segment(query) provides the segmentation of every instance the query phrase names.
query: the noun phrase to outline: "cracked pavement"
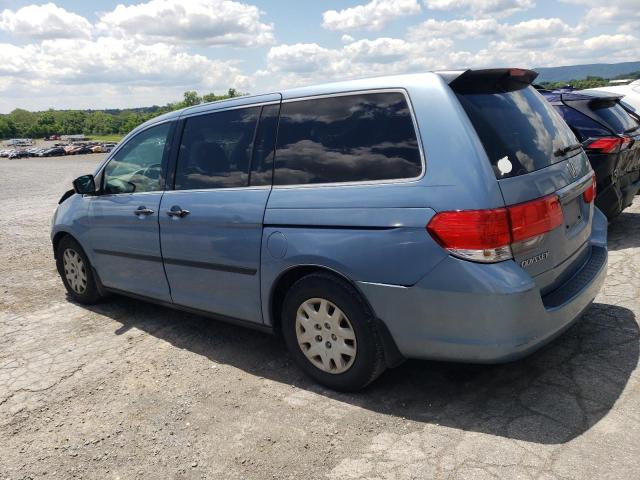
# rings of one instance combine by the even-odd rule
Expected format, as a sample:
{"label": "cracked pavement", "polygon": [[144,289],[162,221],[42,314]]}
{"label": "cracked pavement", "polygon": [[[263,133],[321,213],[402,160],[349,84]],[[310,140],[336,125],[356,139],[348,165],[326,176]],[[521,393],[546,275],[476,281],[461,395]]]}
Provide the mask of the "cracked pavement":
{"label": "cracked pavement", "polygon": [[49,239],[49,223],[57,200],[77,175],[91,172],[100,155],[40,159],[0,160],[0,334],[0,479],[59,478],[128,478],[250,479],[283,478],[374,479],[483,478],[528,479],[640,479],[640,392],[638,371],[640,298],[640,199],[609,226],[610,261],[606,285],[582,319],[556,341],[522,361],[494,367],[411,361],[387,372],[362,394],[337,394],[310,382],[290,361],[280,340],[267,335],[119,296],[90,309],[69,302],[55,270]]}

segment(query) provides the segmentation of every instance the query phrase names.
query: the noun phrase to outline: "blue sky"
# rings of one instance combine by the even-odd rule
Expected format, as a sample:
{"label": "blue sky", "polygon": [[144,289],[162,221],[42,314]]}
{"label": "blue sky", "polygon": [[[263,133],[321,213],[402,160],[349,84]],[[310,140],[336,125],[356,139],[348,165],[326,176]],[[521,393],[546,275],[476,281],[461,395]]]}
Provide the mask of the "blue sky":
{"label": "blue sky", "polygon": [[0,112],[5,113],[17,107],[30,109],[127,107],[162,104],[179,99],[185,90],[224,92],[231,87],[252,93],[331,80],[437,69],[500,66],[530,67],[640,60],[640,0],[355,0],[351,1],[183,0],[94,1],[66,0],[45,3],[0,0]]}

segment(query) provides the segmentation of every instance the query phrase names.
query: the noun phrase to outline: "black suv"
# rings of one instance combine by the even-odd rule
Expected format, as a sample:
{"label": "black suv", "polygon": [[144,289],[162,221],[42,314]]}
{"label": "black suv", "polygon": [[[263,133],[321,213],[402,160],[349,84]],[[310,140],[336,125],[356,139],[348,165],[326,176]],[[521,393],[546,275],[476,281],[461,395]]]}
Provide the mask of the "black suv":
{"label": "black suv", "polygon": [[610,219],[620,214],[623,209],[629,206],[640,189],[640,123],[637,118],[624,109],[620,103],[621,96],[607,92],[560,90],[551,91],[540,89],[540,93],[554,106],[573,131],[587,153],[597,180],[597,190],[596,205]]}

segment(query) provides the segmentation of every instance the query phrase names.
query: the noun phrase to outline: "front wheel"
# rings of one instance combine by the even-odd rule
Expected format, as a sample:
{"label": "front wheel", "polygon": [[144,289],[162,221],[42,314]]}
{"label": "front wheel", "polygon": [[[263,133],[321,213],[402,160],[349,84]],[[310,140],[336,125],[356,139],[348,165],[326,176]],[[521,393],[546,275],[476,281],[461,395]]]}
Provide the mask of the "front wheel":
{"label": "front wheel", "polygon": [[86,304],[93,304],[98,302],[102,297],[99,292],[89,260],[79,244],[71,236],[67,236],[62,239],[58,245],[56,253],[56,260],[57,268],[67,291],[72,298],[79,303]]}
{"label": "front wheel", "polygon": [[307,374],[320,383],[336,390],[345,391],[355,391],[363,388],[377,378],[385,369],[383,348],[373,314],[358,292],[349,283],[338,277],[324,273],[316,273],[304,277],[292,285],[285,298],[282,313],[282,329],[284,338],[289,350],[297,363]]}

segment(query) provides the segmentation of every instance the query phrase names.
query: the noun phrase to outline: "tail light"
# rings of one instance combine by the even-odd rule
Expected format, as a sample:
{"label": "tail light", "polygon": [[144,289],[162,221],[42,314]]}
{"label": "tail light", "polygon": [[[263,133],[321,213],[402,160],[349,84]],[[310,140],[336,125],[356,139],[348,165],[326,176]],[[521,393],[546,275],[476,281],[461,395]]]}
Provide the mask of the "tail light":
{"label": "tail light", "polygon": [[596,194],[596,177],[594,172],[592,175],[592,182],[590,186],[583,192],[583,198],[586,203],[590,203],[595,200]]}
{"label": "tail light", "polygon": [[601,137],[596,139],[590,140],[586,147],[587,151],[592,151],[598,153],[613,153],[628,147],[632,142],[632,138],[628,136],[615,136],[613,137]]}
{"label": "tail light", "polygon": [[507,207],[511,226],[512,243],[523,241],[550,231],[557,227],[563,223],[563,214],[558,195],[553,194],[528,202]]}
{"label": "tail light", "polygon": [[426,227],[428,231],[435,240],[452,254],[467,259],[487,263],[503,261],[513,257],[511,247],[513,243],[525,241],[550,231],[561,225],[564,219],[558,195],[553,194],[532,201],[497,209],[441,212],[435,215]]}

